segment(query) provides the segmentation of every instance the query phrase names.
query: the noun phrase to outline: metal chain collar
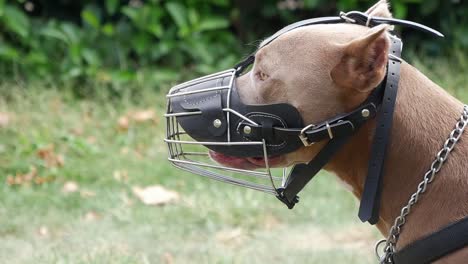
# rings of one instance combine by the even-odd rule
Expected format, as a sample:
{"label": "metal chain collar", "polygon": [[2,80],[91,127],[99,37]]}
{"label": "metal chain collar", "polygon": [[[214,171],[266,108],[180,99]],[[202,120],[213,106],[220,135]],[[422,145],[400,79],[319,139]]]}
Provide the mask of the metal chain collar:
{"label": "metal chain collar", "polygon": [[[430,169],[425,173],[423,181],[418,185],[417,190],[411,197],[407,205],[402,208],[401,213],[395,220],[393,225],[390,230],[387,239],[380,240],[374,248],[380,264],[392,264],[393,262],[392,256],[396,251],[396,247],[402,227],[406,222],[406,218],[409,214],[413,206],[418,202],[420,197],[426,190],[428,185],[434,180],[435,176],[440,170],[463,133],[468,123],[468,105],[465,105],[461,116],[448,138],[445,142],[443,148],[437,153],[436,158],[432,163]],[[382,254],[379,254],[379,250],[382,244],[384,244]]]}

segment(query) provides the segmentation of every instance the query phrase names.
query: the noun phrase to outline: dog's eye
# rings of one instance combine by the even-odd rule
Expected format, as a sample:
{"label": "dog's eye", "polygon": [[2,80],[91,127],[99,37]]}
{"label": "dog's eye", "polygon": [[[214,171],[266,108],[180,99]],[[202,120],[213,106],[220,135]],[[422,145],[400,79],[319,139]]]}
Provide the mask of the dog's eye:
{"label": "dog's eye", "polygon": [[259,80],[264,81],[269,77],[267,74],[261,71],[258,71],[256,74],[256,76]]}

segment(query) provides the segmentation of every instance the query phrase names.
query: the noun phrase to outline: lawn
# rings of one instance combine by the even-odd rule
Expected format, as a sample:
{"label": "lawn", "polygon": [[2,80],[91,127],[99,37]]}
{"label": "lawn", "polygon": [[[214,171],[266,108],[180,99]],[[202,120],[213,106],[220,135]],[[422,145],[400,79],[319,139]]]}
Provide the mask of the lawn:
{"label": "lawn", "polygon": [[[223,184],[177,170],[166,161],[166,149],[162,142],[164,127],[163,119],[165,86],[158,92],[147,88],[138,99],[125,97],[106,100],[100,98],[88,99],[77,99],[66,90],[39,84],[3,83],[0,90],[0,263],[278,263],[375,263],[373,244],[380,236],[373,227],[360,223],[357,217],[358,201],[337,183],[334,176],[323,172],[302,192],[301,201],[294,210],[289,210],[272,196]],[[468,97],[466,86],[468,82],[466,55],[460,54],[449,60],[416,60],[415,65],[454,95],[466,101]],[[134,189],[158,185],[178,193],[179,200],[160,206],[145,205],[135,194]]]}

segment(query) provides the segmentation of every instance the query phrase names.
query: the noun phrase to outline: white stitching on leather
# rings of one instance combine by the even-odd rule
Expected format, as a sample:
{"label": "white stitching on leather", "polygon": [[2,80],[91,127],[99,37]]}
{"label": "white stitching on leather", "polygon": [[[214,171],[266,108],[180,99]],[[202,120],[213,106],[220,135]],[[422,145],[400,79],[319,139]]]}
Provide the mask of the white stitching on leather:
{"label": "white stitching on leather", "polygon": [[[272,118],[277,120],[282,124],[283,128],[285,128],[287,127],[283,120],[277,117],[277,116],[266,114],[261,113],[257,113],[253,112],[255,113],[251,113],[244,115],[249,118],[254,117],[261,117]],[[283,147],[286,143],[286,141],[284,141],[280,144],[267,144],[267,146],[274,147]],[[249,139],[244,136],[243,137],[243,138],[249,141],[250,141]],[[239,127],[238,125],[237,131],[239,132]]]}
{"label": "white stitching on leather", "polygon": [[246,114],[247,117],[256,117],[254,116],[266,117],[273,118],[277,120],[282,123],[283,128],[286,128],[286,124],[284,123],[282,119],[278,118],[278,117],[273,115],[267,114],[257,113],[256,112],[252,113]]}
{"label": "white stitching on leather", "polygon": [[187,99],[187,95],[184,96],[184,102],[189,105],[195,106],[212,99],[216,97],[219,93],[219,89],[218,91],[215,91],[215,94],[211,96],[203,98],[201,100],[193,102],[189,102]]}

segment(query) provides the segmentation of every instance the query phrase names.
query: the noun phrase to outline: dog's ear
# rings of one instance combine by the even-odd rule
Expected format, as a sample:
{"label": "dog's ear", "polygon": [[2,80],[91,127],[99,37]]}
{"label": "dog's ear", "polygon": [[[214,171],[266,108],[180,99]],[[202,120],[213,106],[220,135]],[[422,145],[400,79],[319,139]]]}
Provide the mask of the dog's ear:
{"label": "dog's ear", "polygon": [[367,14],[371,16],[384,17],[388,18],[392,18],[392,15],[390,11],[389,10],[389,5],[387,1],[388,0],[380,0],[374,5],[365,12]]}
{"label": "dog's ear", "polygon": [[387,25],[379,25],[369,30],[367,34],[352,41],[344,45],[341,60],[331,71],[331,77],[336,84],[342,87],[350,89],[354,89],[360,92],[368,92],[374,88],[384,79],[386,72],[386,67],[388,58],[389,40],[387,33]]}

